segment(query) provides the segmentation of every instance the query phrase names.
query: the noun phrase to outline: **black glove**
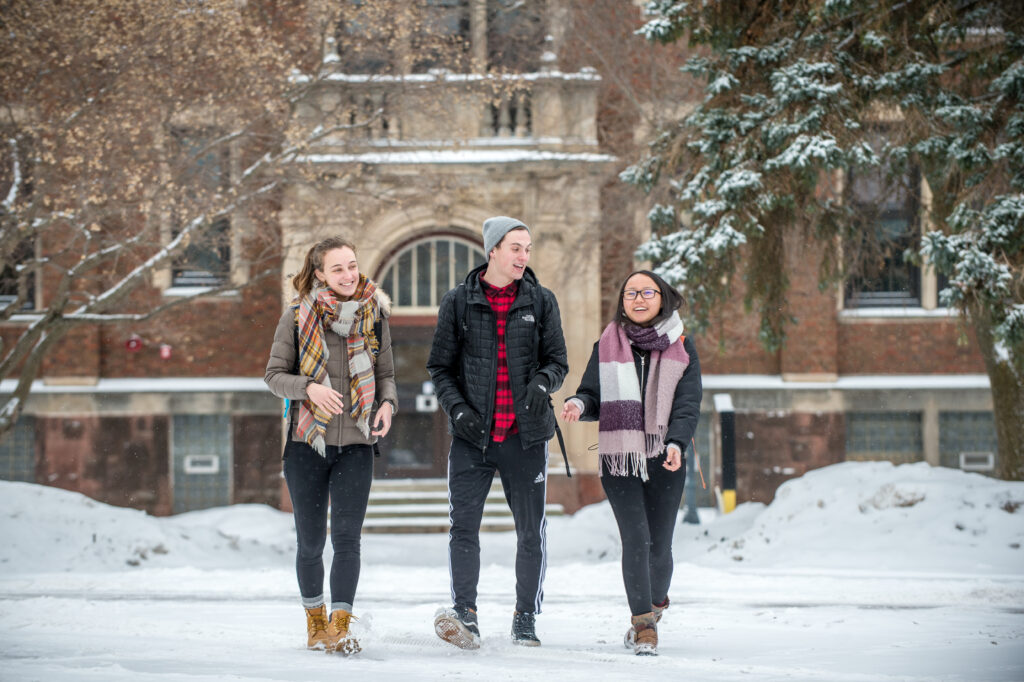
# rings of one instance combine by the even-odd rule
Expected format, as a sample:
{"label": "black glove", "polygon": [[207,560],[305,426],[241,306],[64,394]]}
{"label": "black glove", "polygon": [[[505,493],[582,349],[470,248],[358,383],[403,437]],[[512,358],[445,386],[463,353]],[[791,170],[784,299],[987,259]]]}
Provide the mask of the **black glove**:
{"label": "black glove", "polygon": [[475,443],[479,441],[484,434],[484,429],[481,417],[471,408],[466,403],[460,403],[452,410],[453,430],[455,435],[465,440]]}
{"label": "black glove", "polygon": [[531,414],[541,414],[543,410],[550,405],[548,380],[545,376],[538,374],[528,384],[525,398],[526,408]]}

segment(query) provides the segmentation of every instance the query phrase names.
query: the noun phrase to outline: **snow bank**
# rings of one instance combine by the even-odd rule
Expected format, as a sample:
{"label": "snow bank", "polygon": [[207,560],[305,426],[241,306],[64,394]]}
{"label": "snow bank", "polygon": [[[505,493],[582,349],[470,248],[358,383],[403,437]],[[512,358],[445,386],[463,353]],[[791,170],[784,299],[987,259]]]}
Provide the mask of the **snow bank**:
{"label": "snow bank", "polygon": [[752,564],[760,568],[791,566],[814,568],[1002,574],[1024,573],[1024,482],[1009,482],[921,463],[896,466],[888,462],[848,462],[815,470],[780,486],[771,505],[741,505],[735,512],[704,527],[683,526],[677,533],[675,543],[686,560],[709,565]]}
{"label": "snow bank", "polygon": [[[702,525],[679,524],[675,537],[675,559],[700,566],[770,569],[783,568],[985,574],[1024,574],[1024,482],[1007,482],[921,463],[906,465],[849,462],[815,470],[780,487],[771,506],[748,502],[724,517],[702,509]],[[159,519],[139,511],[109,506],[68,491],[25,483],[0,482],[0,566],[8,573],[125,570],[141,567],[214,569],[290,567],[294,554],[294,526],[290,515],[263,505],[237,505]],[[571,517],[549,518],[548,545],[550,565],[619,561],[620,543],[611,509],[606,502],[584,508]],[[414,566],[447,564],[445,535],[371,535],[363,537],[363,563]],[[514,533],[490,534],[482,544],[482,564],[512,568],[514,561]]]}
{"label": "snow bank", "polygon": [[154,517],[138,510],[115,507],[95,501],[81,494],[45,486],[15,482],[0,482],[0,566],[7,573],[33,573],[63,571],[98,571],[142,566],[220,568],[279,564],[291,560],[294,550],[294,526],[289,515],[262,505],[241,505],[190,513],[167,518]]}

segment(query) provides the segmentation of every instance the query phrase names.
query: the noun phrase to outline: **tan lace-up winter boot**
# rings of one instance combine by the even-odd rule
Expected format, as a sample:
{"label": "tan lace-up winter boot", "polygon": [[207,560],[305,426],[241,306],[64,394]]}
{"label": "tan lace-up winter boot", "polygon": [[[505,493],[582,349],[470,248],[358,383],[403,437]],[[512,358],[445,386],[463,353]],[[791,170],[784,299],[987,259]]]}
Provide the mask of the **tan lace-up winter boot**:
{"label": "tan lace-up winter boot", "polygon": [[315,650],[325,650],[330,648],[334,645],[330,640],[328,629],[328,621],[326,611],[326,607],[324,604],[314,608],[306,608],[307,631],[308,635],[307,648]]}
{"label": "tan lace-up winter boot", "polygon": [[636,616],[632,616],[631,620],[633,629],[636,633],[636,638],[633,648],[635,655],[657,655],[657,648],[658,640],[656,618],[653,612],[645,614],[641,614]]}
{"label": "tan lace-up winter boot", "polygon": [[[662,605],[654,604],[652,606],[652,612],[655,618],[655,623],[660,623],[664,612],[668,608],[670,603],[668,598],[666,598]],[[625,634],[623,642],[626,649],[633,649],[636,639],[636,630],[631,626]]]}
{"label": "tan lace-up winter boot", "polygon": [[357,619],[350,612],[340,609],[332,612],[328,626],[328,634],[333,645],[329,650],[335,651],[346,656],[356,654],[362,650],[356,638],[349,632],[350,621]]}

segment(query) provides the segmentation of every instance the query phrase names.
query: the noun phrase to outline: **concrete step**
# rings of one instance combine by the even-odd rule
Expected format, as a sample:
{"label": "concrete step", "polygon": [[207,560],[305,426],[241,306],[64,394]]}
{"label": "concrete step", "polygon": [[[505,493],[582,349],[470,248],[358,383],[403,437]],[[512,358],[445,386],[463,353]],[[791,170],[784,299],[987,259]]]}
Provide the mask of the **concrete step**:
{"label": "concrete step", "polygon": [[[446,479],[395,479],[391,480],[377,480],[373,482],[363,530],[370,533],[406,533],[447,532],[449,528],[449,509],[447,483]],[[499,480],[495,480],[485,502],[481,527],[481,532],[498,532],[514,530],[514,523]],[[547,504],[546,511],[547,516],[559,516],[565,513],[561,505]]]}

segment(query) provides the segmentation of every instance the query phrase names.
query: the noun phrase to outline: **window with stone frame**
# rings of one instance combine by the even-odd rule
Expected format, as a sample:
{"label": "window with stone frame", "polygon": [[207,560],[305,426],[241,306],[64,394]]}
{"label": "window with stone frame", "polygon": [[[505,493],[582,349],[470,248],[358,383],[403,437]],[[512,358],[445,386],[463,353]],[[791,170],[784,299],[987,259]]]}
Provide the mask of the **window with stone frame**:
{"label": "window with stone frame", "polygon": [[379,280],[381,288],[391,297],[396,311],[435,314],[444,294],[462,281],[470,270],[486,261],[486,257],[479,245],[457,237],[449,236],[436,236],[424,239],[407,246],[392,257],[386,265]]}
{"label": "window with stone frame", "polygon": [[411,37],[412,73],[424,73],[434,69],[445,69],[459,73],[468,72],[469,63],[470,31],[469,0],[425,0],[418,27]]}
{"label": "window with stone frame", "polygon": [[924,460],[923,448],[922,414],[918,412],[848,412],[846,416],[846,436],[845,457],[847,461],[889,461],[900,464]]}
{"label": "window with stone frame", "polygon": [[1,129],[0,134],[0,192],[0,230],[5,236],[0,246],[0,310],[19,301],[18,311],[30,311],[36,308],[36,286],[37,274],[35,268],[25,265],[36,258],[36,241],[33,237],[17,238],[18,230],[14,223],[16,206],[30,200],[33,188],[28,141],[14,131],[9,129]]}
{"label": "window with stone frame", "polygon": [[35,419],[32,415],[22,414],[12,429],[0,441],[0,480],[15,481],[36,483],[36,452]]}
{"label": "window with stone frame", "polygon": [[957,468],[965,468],[990,475],[995,475],[998,451],[994,415],[991,411],[944,411],[939,413],[939,464],[944,467]]}
{"label": "window with stone frame", "polygon": [[34,268],[29,267],[23,271],[19,268],[35,258],[35,239],[28,239],[15,242],[9,256],[10,260],[6,260],[0,270],[0,310],[21,300],[17,310],[22,312],[35,310],[36,304],[36,273]]}
{"label": "window with stone frame", "polygon": [[[213,144],[218,132],[212,129],[179,128],[172,131],[171,138],[174,146],[172,160],[185,168],[178,180],[185,188],[172,220],[171,237],[175,237],[186,221],[216,205],[216,197],[224,193],[230,182],[230,149],[225,145]],[[229,280],[231,267],[231,221],[226,218],[219,218],[195,233],[182,254],[175,258],[171,268],[171,287],[219,287]]]}
{"label": "window with stone frame", "polygon": [[334,36],[340,71],[347,74],[380,74],[393,72],[398,65],[396,21],[380,3],[366,2],[362,0],[347,0],[339,5],[340,16]]}
{"label": "window with stone frame", "polygon": [[487,41],[488,63],[490,67],[500,70],[522,73],[529,73],[539,71],[546,33],[545,12],[545,2],[538,0],[487,0]]}
{"label": "window with stone frame", "polygon": [[232,439],[231,416],[226,414],[179,414],[173,416],[172,427],[173,499],[173,513],[180,513],[231,504]]}
{"label": "window with stone frame", "polygon": [[[846,308],[893,307],[921,307],[921,269],[905,260],[905,252],[918,250],[920,243],[921,176],[917,168],[897,169],[886,163],[876,168],[850,170],[847,174],[844,199],[851,210],[854,225],[853,236],[844,241],[843,250],[849,275],[846,282],[844,302]],[[872,144],[879,151],[885,143],[885,130],[878,129]]]}

